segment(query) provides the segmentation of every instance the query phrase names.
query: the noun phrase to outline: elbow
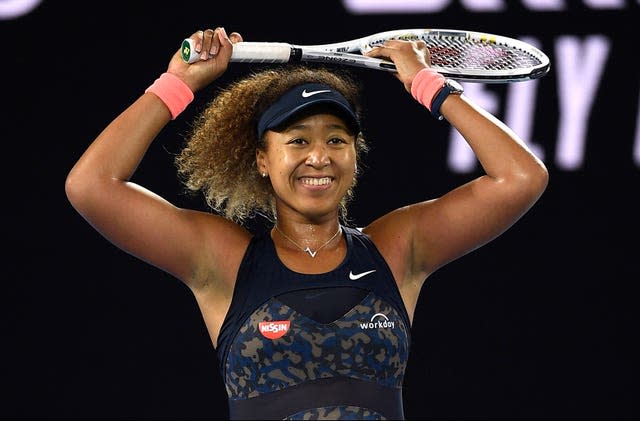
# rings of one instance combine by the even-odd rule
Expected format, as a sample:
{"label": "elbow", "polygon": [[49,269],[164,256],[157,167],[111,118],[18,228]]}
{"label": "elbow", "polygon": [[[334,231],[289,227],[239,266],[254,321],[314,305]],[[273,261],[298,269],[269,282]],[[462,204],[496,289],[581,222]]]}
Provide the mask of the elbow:
{"label": "elbow", "polygon": [[82,196],[80,191],[82,188],[80,185],[78,177],[77,178],[72,170],[67,176],[65,180],[65,185],[64,185],[66,197],[75,208],[78,198]]}
{"label": "elbow", "polygon": [[540,160],[531,178],[531,182],[535,188],[538,193],[538,198],[545,191],[548,185],[549,181],[549,174],[548,170],[544,164]]}
{"label": "elbow", "polygon": [[79,212],[82,207],[82,201],[87,199],[90,187],[90,183],[87,181],[87,177],[83,177],[79,171],[72,169],[68,174],[66,178],[64,187],[66,196],[71,205]]}
{"label": "elbow", "polygon": [[549,181],[549,173],[545,165],[540,161],[538,161],[525,171],[522,171],[519,176],[518,189],[520,193],[528,198],[532,204],[538,200],[547,188]]}

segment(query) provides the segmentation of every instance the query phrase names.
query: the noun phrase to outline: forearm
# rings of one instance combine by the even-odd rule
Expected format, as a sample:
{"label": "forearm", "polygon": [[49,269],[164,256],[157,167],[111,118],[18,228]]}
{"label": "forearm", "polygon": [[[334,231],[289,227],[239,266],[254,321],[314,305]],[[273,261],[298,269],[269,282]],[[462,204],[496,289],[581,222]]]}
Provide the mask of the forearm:
{"label": "forearm", "polygon": [[70,175],[81,173],[83,179],[97,177],[122,180],[128,180],[132,176],[149,146],[162,129],[171,120],[171,113],[158,97],[151,93],[146,93],[139,98],[106,127],[83,154],[74,167]]}
{"label": "forearm", "polygon": [[169,110],[158,97],[151,93],[144,93],[108,125],[90,145],[68,174],[65,184],[66,195],[75,209],[102,231],[110,225],[106,221],[115,216],[119,208],[117,204],[130,204],[134,199],[126,183],[131,177],[154,139],[171,118]]}
{"label": "forearm", "polygon": [[464,138],[472,149],[487,175],[497,180],[514,179],[531,179],[546,183],[547,172],[543,163],[534,155],[521,138],[502,122],[492,115],[479,107],[463,95],[450,95],[441,106],[440,111],[446,119]]}

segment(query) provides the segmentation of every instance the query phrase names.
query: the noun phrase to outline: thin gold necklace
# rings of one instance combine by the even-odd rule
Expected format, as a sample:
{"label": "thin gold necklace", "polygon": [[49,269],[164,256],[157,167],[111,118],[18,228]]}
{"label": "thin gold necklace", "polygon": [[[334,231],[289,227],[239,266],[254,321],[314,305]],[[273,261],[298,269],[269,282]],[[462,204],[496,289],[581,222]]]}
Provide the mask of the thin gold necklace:
{"label": "thin gold necklace", "polygon": [[281,230],[279,228],[276,223],[275,227],[278,232],[289,241],[295,245],[301,250],[309,254],[314,259],[318,251],[326,246],[341,233],[341,226],[339,225],[338,229],[334,235],[328,240],[314,251],[311,250],[308,246],[304,248],[288,236]]}

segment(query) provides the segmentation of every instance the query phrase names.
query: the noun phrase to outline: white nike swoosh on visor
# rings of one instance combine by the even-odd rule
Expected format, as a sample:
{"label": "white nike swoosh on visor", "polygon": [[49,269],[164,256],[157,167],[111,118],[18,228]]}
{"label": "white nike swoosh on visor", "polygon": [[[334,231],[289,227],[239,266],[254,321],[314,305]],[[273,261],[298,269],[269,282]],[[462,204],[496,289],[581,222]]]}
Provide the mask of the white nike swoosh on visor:
{"label": "white nike swoosh on visor", "polygon": [[320,93],[331,92],[330,90],[324,90],[312,91],[308,92],[305,90],[307,89],[303,90],[302,94],[301,94],[303,98],[307,98]]}
{"label": "white nike swoosh on visor", "polygon": [[353,273],[351,270],[349,274],[349,279],[353,280],[357,280],[376,271],[377,270],[371,270],[357,274],[353,274]]}

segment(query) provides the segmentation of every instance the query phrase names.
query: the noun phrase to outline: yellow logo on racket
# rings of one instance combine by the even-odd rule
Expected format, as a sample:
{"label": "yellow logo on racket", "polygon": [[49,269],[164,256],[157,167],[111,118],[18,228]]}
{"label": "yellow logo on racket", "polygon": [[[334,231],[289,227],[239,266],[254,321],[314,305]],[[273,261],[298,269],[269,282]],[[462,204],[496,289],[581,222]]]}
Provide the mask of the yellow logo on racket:
{"label": "yellow logo on racket", "polygon": [[480,33],[479,40],[486,43],[490,43],[494,44],[496,43],[496,39],[495,35],[487,34],[481,34]]}
{"label": "yellow logo on racket", "polygon": [[191,57],[191,46],[188,40],[184,40],[182,43],[181,50],[181,54],[182,58],[185,62],[189,62],[189,61]]}

